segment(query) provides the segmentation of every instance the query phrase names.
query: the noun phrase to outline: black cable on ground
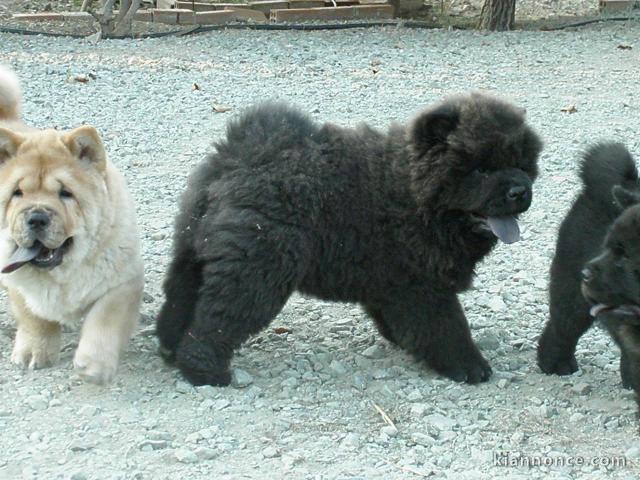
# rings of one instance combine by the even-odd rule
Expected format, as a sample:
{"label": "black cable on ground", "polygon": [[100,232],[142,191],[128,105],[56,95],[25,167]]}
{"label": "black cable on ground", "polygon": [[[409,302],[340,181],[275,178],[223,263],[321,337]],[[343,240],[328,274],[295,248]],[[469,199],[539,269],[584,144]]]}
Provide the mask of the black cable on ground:
{"label": "black cable on ground", "polygon": [[[213,25],[195,26],[191,28],[179,30],[173,30],[165,32],[157,32],[137,35],[133,37],[128,36],[116,37],[109,37],[109,39],[150,38],[159,38],[167,36],[181,36],[212,31],[235,30],[264,30],[268,31],[291,30],[303,31],[326,30],[338,30],[347,29],[368,28],[386,26],[403,26],[409,28],[438,28],[435,25],[427,22],[392,20],[390,21],[385,21],[342,23],[333,23],[315,24],[311,23],[287,24],[235,24]],[[54,37],[87,38],[85,35],[57,33],[30,30],[11,27],[4,27],[0,26],[0,32],[28,35],[40,35]]]}
{"label": "black cable on ground", "polygon": [[[182,36],[213,31],[236,30],[283,31],[291,30],[299,31],[336,30],[382,27],[387,26],[420,29],[429,29],[442,28],[432,23],[420,21],[389,20],[387,21],[332,23],[317,24],[311,23],[269,24],[234,24],[195,26],[186,29],[142,34],[132,37],[109,37],[109,39],[134,39],[159,38],[169,36]],[[640,16],[629,16],[627,17],[611,17],[588,20],[551,27],[540,27],[540,31],[553,31],[584,26],[591,24],[612,21],[619,21],[640,20]],[[85,35],[47,32],[0,26],[0,32],[27,35],[40,35],[50,37],[66,37],[80,39],[88,37]]]}
{"label": "black cable on ground", "polygon": [[612,21],[621,21],[636,20],[640,20],[640,16],[628,16],[626,17],[607,17],[576,22],[567,24],[560,25],[555,27],[541,27],[540,30],[543,31],[553,31],[562,30],[562,29],[579,27],[597,23]]}

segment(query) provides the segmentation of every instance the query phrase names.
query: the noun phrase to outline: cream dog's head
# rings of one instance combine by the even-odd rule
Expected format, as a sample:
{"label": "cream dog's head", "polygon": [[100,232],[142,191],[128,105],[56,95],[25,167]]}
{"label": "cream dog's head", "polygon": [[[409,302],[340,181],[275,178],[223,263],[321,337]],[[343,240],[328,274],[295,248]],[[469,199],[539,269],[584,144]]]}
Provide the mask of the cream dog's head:
{"label": "cream dog's head", "polygon": [[98,240],[99,227],[108,215],[105,176],[107,165],[106,154],[99,135],[93,127],[83,126],[68,132],[48,130],[25,133],[19,133],[0,127],[0,199],[1,229],[6,240],[15,244],[12,252],[9,246],[0,266],[3,273],[10,273],[22,267],[29,268],[50,269],[72,262],[72,258],[82,258],[87,255]]}

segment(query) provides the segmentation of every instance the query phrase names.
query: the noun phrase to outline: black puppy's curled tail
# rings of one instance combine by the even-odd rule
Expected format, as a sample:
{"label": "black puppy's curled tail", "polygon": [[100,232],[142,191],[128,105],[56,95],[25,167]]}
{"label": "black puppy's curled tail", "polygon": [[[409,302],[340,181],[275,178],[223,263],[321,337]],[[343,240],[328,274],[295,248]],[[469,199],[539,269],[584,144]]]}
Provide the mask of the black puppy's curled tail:
{"label": "black puppy's curled tail", "polygon": [[613,201],[612,188],[617,185],[630,190],[640,190],[637,167],[631,154],[622,143],[600,143],[590,148],[585,152],[581,165],[580,176],[584,185],[584,192],[591,198],[596,198],[602,202],[607,203]]}

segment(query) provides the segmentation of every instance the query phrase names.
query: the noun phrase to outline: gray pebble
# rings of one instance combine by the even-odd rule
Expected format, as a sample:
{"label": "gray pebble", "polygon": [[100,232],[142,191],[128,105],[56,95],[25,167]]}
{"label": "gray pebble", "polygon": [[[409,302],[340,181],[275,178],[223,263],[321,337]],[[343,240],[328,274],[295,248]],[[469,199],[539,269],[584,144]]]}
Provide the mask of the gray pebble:
{"label": "gray pebble", "polygon": [[236,388],[243,388],[253,383],[254,379],[249,373],[241,369],[237,368],[233,370],[232,382],[232,386]]}
{"label": "gray pebble", "polygon": [[436,439],[435,439],[431,436],[427,434],[418,432],[416,432],[411,435],[411,438],[416,444],[429,447],[436,444]]}
{"label": "gray pebble", "polygon": [[44,396],[40,395],[32,395],[27,397],[25,401],[33,410],[44,410],[48,408],[49,402]]}
{"label": "gray pebble", "polygon": [[585,382],[579,382],[572,386],[571,390],[579,395],[586,395],[592,392],[593,389],[591,385]]}
{"label": "gray pebble", "polygon": [[374,344],[362,351],[362,355],[367,358],[374,359],[380,359],[384,357],[385,356],[385,352],[383,348],[376,344]]}
{"label": "gray pebble", "polygon": [[165,440],[152,440],[148,439],[143,441],[139,444],[139,448],[146,451],[153,450],[160,450],[168,447],[169,443]]}
{"label": "gray pebble", "polygon": [[194,387],[190,384],[184,381],[177,381],[176,383],[175,390],[180,393],[187,394],[187,393],[191,393],[194,391]]}
{"label": "gray pebble", "polygon": [[344,375],[347,371],[343,364],[336,360],[332,360],[329,366],[329,367],[332,372],[339,376]]}
{"label": "gray pebble", "polygon": [[440,431],[444,431],[451,430],[458,424],[455,420],[444,416],[440,414],[433,414],[425,417],[425,422],[429,425],[435,428]]}
{"label": "gray pebble", "polygon": [[272,446],[268,446],[261,451],[262,456],[265,458],[274,458],[279,456],[280,454],[278,450],[274,447]]}
{"label": "gray pebble", "polygon": [[181,463],[190,464],[197,463],[199,459],[197,455],[193,451],[183,448],[179,448],[174,451],[174,455],[177,460]]}

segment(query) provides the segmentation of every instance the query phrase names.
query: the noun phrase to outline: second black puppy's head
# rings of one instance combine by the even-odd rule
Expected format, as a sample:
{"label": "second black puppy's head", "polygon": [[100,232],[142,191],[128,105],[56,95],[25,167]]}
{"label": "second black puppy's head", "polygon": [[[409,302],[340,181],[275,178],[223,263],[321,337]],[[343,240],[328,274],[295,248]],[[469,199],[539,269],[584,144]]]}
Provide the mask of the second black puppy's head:
{"label": "second black puppy's head", "polygon": [[473,223],[491,232],[507,244],[519,239],[517,215],[529,209],[532,198],[532,184],[538,174],[537,161],[542,145],[540,139],[526,123],[524,110],[486,94],[473,93],[469,95],[452,97],[419,115],[414,121],[410,131],[411,163],[411,188],[420,208],[430,216],[446,212],[456,212],[467,217]]}
{"label": "second black puppy's head", "polygon": [[635,323],[636,317],[640,325],[640,205],[638,205],[640,198],[637,193],[628,191],[618,186],[613,189],[614,197],[622,212],[612,225],[606,237],[602,251],[598,256],[586,264],[582,272],[582,292],[585,298],[592,304],[591,315],[597,318],[604,313],[614,313],[629,317],[629,323]]}

